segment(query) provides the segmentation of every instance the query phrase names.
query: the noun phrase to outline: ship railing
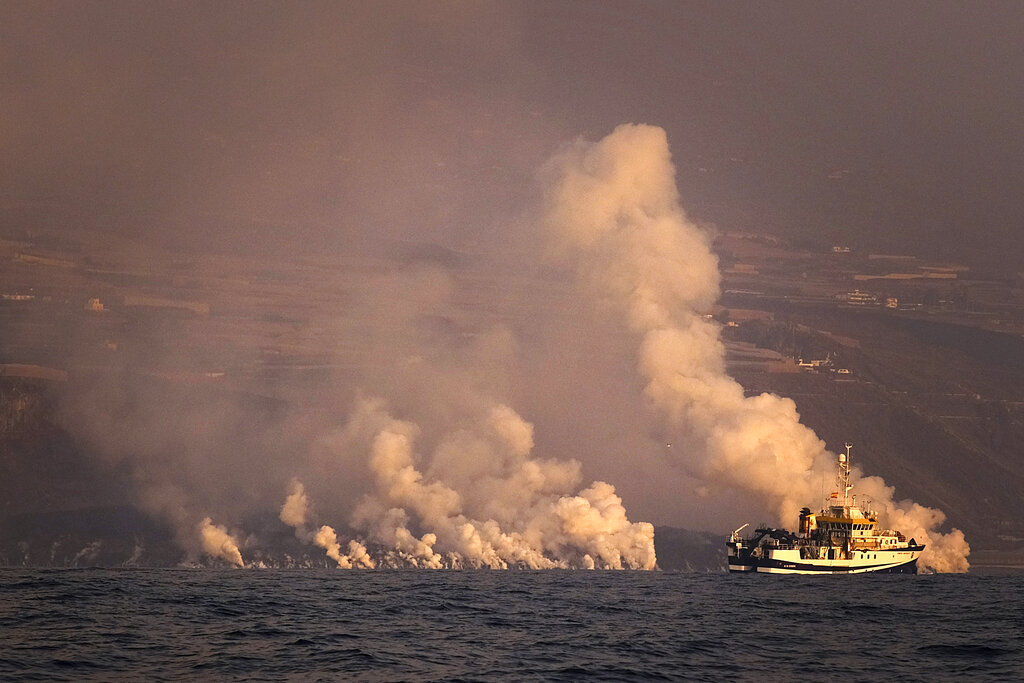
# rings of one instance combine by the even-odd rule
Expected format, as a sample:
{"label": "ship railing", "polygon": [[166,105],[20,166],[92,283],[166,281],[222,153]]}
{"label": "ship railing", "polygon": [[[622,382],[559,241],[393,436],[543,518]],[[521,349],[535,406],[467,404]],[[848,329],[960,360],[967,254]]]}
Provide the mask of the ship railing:
{"label": "ship railing", "polygon": [[795,549],[798,547],[796,544],[775,542],[776,543],[770,544],[770,548],[776,550],[790,550]]}

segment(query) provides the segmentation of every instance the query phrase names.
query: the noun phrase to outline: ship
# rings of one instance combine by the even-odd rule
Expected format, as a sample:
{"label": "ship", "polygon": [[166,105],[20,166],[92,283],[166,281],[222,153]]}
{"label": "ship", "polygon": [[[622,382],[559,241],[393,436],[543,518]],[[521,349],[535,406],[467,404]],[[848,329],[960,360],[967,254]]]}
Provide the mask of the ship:
{"label": "ship", "polygon": [[729,572],[752,572],[782,574],[849,574],[875,572],[917,574],[917,561],[925,547],[913,538],[907,539],[899,530],[879,529],[878,516],[870,507],[870,501],[859,505],[850,480],[850,457],[852,444],[846,443],[846,452],[838,455],[837,490],[832,492],[820,511],[815,514],[807,506],[800,510],[798,532],[760,525],[749,538],[739,535],[749,525],[745,524],[732,533],[727,541]]}

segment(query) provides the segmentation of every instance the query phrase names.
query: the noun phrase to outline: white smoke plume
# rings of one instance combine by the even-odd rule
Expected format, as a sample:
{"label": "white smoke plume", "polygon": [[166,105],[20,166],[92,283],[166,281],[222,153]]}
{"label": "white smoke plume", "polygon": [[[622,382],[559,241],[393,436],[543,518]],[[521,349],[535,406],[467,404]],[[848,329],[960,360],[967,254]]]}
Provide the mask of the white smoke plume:
{"label": "white smoke plume", "polygon": [[355,539],[349,541],[347,554],[343,554],[334,529],[324,524],[316,533],[313,539],[315,544],[325,549],[327,555],[336,561],[339,568],[348,569],[356,567],[371,569],[375,567],[375,563],[370,557],[365,547]]}
{"label": "white smoke plume", "polygon": [[295,529],[296,536],[303,540],[308,540],[310,534],[306,528],[307,518],[309,511],[308,499],[303,484],[296,477],[289,482],[288,494],[279,516],[282,522]]}
{"label": "white smoke plume", "polygon": [[306,529],[310,514],[308,498],[303,485],[296,477],[289,482],[288,494],[279,515],[282,522],[294,528],[297,537],[306,542],[311,542],[325,550],[327,555],[337,563],[338,567],[347,569],[355,567],[374,569],[375,564],[369,555],[364,545],[354,539],[349,541],[347,554],[342,552],[335,529],[325,524],[314,532]]}
{"label": "white smoke plume", "polygon": [[[392,418],[382,400],[363,400],[353,417],[349,430],[371,435],[369,464],[376,490],[362,499],[353,516],[353,525],[368,534],[369,539],[391,549],[402,562],[419,567],[524,567],[536,569],[566,567],[654,569],[656,565],[652,524],[630,522],[613,486],[599,481],[575,495],[568,493],[580,483],[580,465],[575,461],[560,461],[531,458],[533,427],[506,405],[496,405],[453,432],[441,436],[425,473],[418,466],[414,445],[421,432],[415,424]],[[418,538],[412,530],[413,524],[424,532]]]}
{"label": "white smoke plume", "polygon": [[[577,141],[551,160],[544,171],[547,190],[544,221],[561,255],[574,263],[581,285],[603,304],[624,316],[630,330],[639,336],[639,371],[646,383],[645,393],[673,435],[672,453],[686,470],[709,483],[730,486],[751,495],[776,514],[780,524],[791,523],[797,509],[817,499],[819,481],[835,472],[835,461],[814,432],[800,423],[794,401],[768,393],[746,398],[742,387],[725,373],[724,351],[717,324],[701,317],[719,295],[719,274],[708,234],[689,221],[680,205],[666,134],[661,128],[643,125],[622,125],[600,142]],[[871,496],[886,525],[902,530],[928,546],[919,563],[939,572],[966,572],[969,548],[959,529],[945,535],[937,531],[944,514],[908,501],[895,501],[893,489],[876,476],[858,480],[856,489]]]}
{"label": "white smoke plume", "polygon": [[140,539],[136,538],[132,553],[122,564],[122,566],[131,567],[137,566],[140,559],[145,551],[145,545]]}
{"label": "white smoke plume", "polygon": [[369,554],[366,547],[361,543],[354,539],[350,539],[348,546],[348,551],[347,556],[350,562],[353,567],[371,569],[375,568],[375,563]]}
{"label": "white smoke plume", "polygon": [[238,547],[238,541],[227,530],[224,526],[213,524],[210,517],[205,517],[197,526],[201,542],[202,550],[211,557],[221,559],[239,567],[244,567],[244,563]]}
{"label": "white smoke plume", "polygon": [[353,518],[353,526],[364,529],[375,542],[389,549],[388,566],[409,566],[428,569],[440,569],[446,566],[444,557],[432,549],[437,541],[437,535],[428,532],[417,538],[407,527],[409,522],[408,516],[403,509],[397,508],[384,509],[376,499],[364,498],[356,509]]}
{"label": "white smoke plume", "polygon": [[341,554],[340,547],[335,530],[331,526],[324,525],[315,533],[313,541],[319,546],[325,549],[327,556],[335,560],[341,568],[350,568],[351,564]]}
{"label": "white smoke plume", "polygon": [[78,567],[80,562],[89,563],[94,562],[102,547],[102,540],[94,540],[78,551],[69,564],[73,567]]}

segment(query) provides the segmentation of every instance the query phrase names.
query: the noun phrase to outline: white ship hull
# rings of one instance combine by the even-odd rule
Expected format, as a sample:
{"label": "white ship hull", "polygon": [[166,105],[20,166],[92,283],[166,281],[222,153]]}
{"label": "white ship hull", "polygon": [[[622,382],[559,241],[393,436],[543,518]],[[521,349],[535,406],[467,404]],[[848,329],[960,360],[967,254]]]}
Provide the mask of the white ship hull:
{"label": "white ship hull", "polygon": [[772,549],[764,553],[764,558],[751,555],[745,557],[729,554],[729,572],[750,572],[780,574],[851,574],[877,572],[882,573],[916,573],[916,563],[924,547],[918,546],[882,551],[854,552],[851,559],[803,559],[798,549]]}

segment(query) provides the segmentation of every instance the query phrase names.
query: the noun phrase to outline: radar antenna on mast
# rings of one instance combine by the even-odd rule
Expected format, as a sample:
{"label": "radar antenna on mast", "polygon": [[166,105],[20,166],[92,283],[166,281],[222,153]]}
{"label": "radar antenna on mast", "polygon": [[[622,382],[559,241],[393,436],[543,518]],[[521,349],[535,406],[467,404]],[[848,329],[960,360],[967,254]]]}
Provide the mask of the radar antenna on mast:
{"label": "radar antenna on mast", "polygon": [[838,485],[843,489],[843,506],[846,507],[849,503],[849,491],[853,488],[850,482],[850,452],[853,445],[849,442],[845,442],[846,454],[839,454],[839,474],[837,480]]}

